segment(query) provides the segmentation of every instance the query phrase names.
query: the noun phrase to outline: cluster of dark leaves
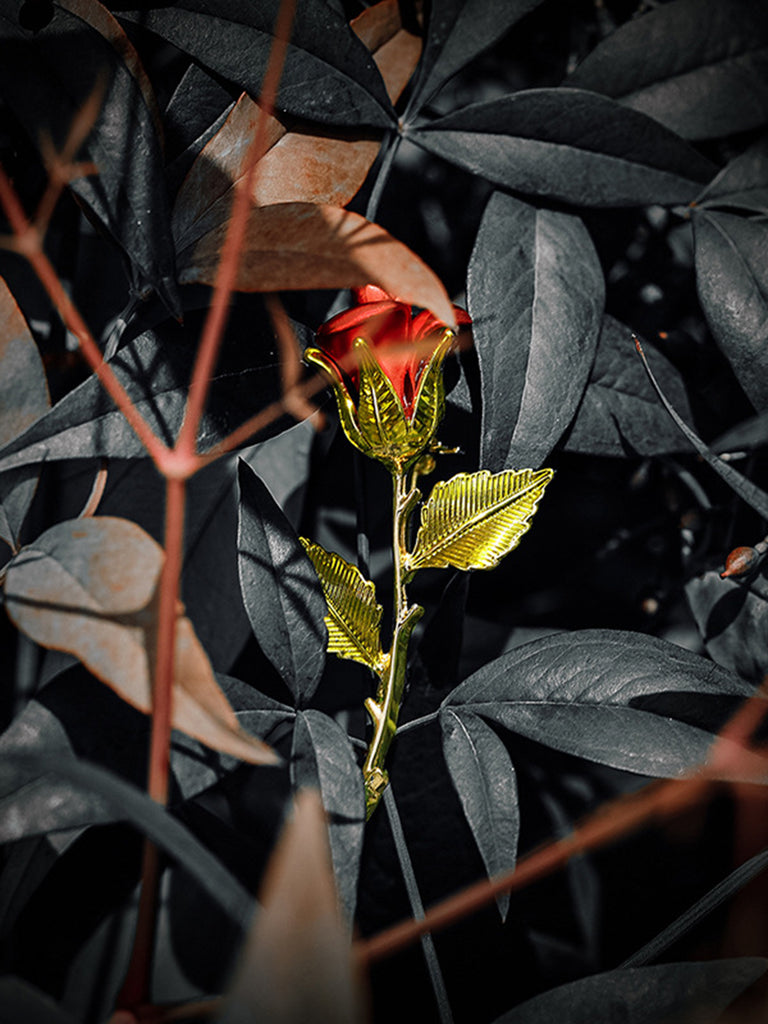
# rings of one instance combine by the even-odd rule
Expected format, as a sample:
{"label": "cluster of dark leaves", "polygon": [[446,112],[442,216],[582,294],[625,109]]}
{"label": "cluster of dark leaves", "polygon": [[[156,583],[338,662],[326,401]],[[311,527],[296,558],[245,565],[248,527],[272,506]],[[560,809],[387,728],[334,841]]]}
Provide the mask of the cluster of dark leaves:
{"label": "cluster of dark leaves", "polygon": [[[274,745],[289,767],[252,767],[176,732],[170,813],[143,797],[147,720],[61,650],[89,656],[24,609],[59,600],[71,626],[81,590],[110,619],[70,528],[104,459],[109,481],[99,508],[107,550],[119,516],[161,542],[163,485],[133,433],[77,356],[25,263],[0,252],[4,333],[0,343],[0,532],[12,554],[4,597],[14,621],[47,649],[3,623],[2,839],[7,842],[0,905],[5,969],[48,992],[79,1019],[98,1020],[109,1008],[125,968],[142,834],[168,854],[155,995],[159,1002],[222,991],[291,790],[317,785],[328,815],[332,860],[345,912],[363,936],[416,912],[413,875],[426,905],[483,875],[513,869],[518,853],[569,831],[583,813],[654,778],[672,778],[705,761],[714,736],[765,673],[768,593],[762,571],[736,582],[718,576],[730,548],[758,541],[766,531],[768,245],[768,18],[761,0],[679,0],[653,5],[546,0],[385,2],[378,39],[349,29],[359,5],[341,0],[300,0],[249,220],[243,265],[199,441],[206,449],[281,394],[278,349],[259,291],[281,291],[301,341],[346,298],[336,290],[372,280],[424,306],[441,299],[426,269],[413,273],[405,242],[472,313],[474,347],[450,359],[443,442],[461,447],[438,471],[555,466],[556,477],[521,548],[491,574],[426,574],[412,589],[428,613],[415,642],[402,728],[391,754],[391,796],[366,827],[359,767],[370,678],[357,666],[326,658],[323,595],[296,535],[303,534],[365,567],[387,600],[388,479],[357,457],[334,427],[280,420],[254,445],[200,473],[190,484],[183,584],[186,613],[242,728]],[[102,109],[81,153],[100,173],[73,181],[50,222],[46,248],[135,403],[168,443],[176,436],[230,206],[232,183],[272,45],[278,0],[184,0],[164,5],[0,0],[0,158],[29,210],[45,189],[47,140],[59,147],[97,80],[103,90]],[[435,1020],[442,985],[456,1021],[711,1020],[763,970],[756,960],[616,968],[732,868],[729,801],[714,802],[693,836],[656,829],[600,855],[575,859],[566,873],[470,918],[434,940],[445,981],[418,949],[377,965],[372,977],[374,1019]],[[671,961],[723,953],[716,915],[675,936]],[[343,226],[376,209],[383,233],[362,263]],[[682,423],[663,407],[634,348],[639,333],[658,385]],[[35,997],[10,985],[3,996],[11,1008]]]}

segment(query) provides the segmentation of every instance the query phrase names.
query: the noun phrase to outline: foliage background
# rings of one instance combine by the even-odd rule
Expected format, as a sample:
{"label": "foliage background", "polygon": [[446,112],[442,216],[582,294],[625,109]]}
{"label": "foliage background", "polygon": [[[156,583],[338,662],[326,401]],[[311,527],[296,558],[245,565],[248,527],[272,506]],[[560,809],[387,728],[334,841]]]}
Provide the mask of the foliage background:
{"label": "foliage background", "polygon": [[[293,529],[354,561],[362,555],[389,609],[387,477],[348,449],[323,396],[324,429],[284,416],[239,455],[208,466],[189,482],[183,596],[187,614],[243,727],[269,740],[292,769],[241,764],[175,732],[171,811],[244,889],[256,893],[293,787],[319,781],[329,816],[336,881],[363,937],[417,912],[402,870],[405,849],[426,906],[568,830],[603,802],[702,760],[715,733],[765,673],[765,577],[759,568],[744,581],[718,577],[729,551],[765,534],[765,487],[766,151],[768,19],[760,2],[514,2],[402,4],[401,23],[428,36],[420,73],[392,112],[373,66],[344,26],[359,4],[316,0],[298,6],[295,37],[274,107],[293,137],[347,142],[319,172],[303,151],[277,165],[278,201],[295,200],[296,167],[311,166],[301,202],[329,197],[373,219],[418,255],[474,320],[474,344],[446,369],[450,406],[440,438],[463,449],[439,473],[551,464],[557,475],[522,546],[492,574],[426,573],[412,589],[427,611],[410,671],[403,729],[391,759],[394,802],[363,830],[352,737],[363,737],[365,672],[337,660],[292,676],[273,640],[281,604],[263,581],[290,581],[305,616],[288,643],[295,663],[322,664],[322,606]],[[217,166],[205,150],[243,90],[258,97],[278,4],[219,3],[215,13],[196,0],[135,10],[108,4],[140,57],[145,80],[95,18],[99,4],[0,2],[0,160],[28,212],[36,209],[50,179],[45,137],[60,149],[106,62],[101,114],[80,158],[97,162],[99,178],[78,178],[56,203],[44,247],[93,334],[119,365],[133,398],[168,445],[179,427],[227,217],[226,145]],[[85,784],[50,782],[42,755],[101,766],[143,789],[146,775],[148,721],[81,667],[37,646],[4,617],[5,868],[2,910],[5,970],[49,993],[80,1020],[108,1014],[131,947],[130,905],[140,874],[142,837]],[[705,803],[590,855],[434,937],[443,981],[416,947],[383,960],[371,969],[374,1018],[446,1019],[442,983],[456,1020],[493,1020],[517,1003],[568,982],[615,968],[766,841],[755,790],[721,789]],[[79,515],[104,458],[109,469],[97,516],[122,516],[163,543],[164,480],[94,378],[27,262],[5,249],[0,269],[42,356],[53,409],[22,429],[7,385],[0,479],[6,510],[40,473],[20,537],[34,549],[42,533]],[[329,230],[280,278],[267,257],[238,283],[200,436],[204,451],[281,393],[281,351],[261,292],[279,292],[301,345],[372,267],[397,290],[408,277],[400,252],[361,265],[351,245],[343,282],[317,280],[335,234]],[[155,1001],[222,992],[241,938],[239,926],[177,865],[166,871]],[[666,962],[765,954],[760,892],[750,894],[705,917],[662,954]],[[672,406],[710,447],[697,456],[655,395],[630,337],[636,333]],[[355,144],[385,142],[359,192],[346,181]],[[711,469],[716,451],[756,486],[745,500]],[[286,237],[293,211],[274,227],[254,216],[245,245]],[[503,710],[472,711],[471,676]],[[413,303],[428,306],[437,293],[419,276]],[[545,705],[539,717],[524,717],[525,699]]]}

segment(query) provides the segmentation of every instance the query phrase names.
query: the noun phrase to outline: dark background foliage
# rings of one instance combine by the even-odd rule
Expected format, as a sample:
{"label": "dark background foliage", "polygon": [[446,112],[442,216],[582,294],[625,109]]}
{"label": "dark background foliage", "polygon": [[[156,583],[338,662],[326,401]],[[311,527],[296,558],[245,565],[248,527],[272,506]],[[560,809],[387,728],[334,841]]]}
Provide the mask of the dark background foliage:
{"label": "dark background foliage", "polygon": [[[157,1001],[222,991],[240,941],[238,900],[256,892],[292,788],[318,784],[329,816],[332,856],[342,901],[360,935],[369,936],[485,875],[513,868],[516,856],[565,833],[602,802],[701,762],[716,732],[765,673],[766,589],[763,570],[738,580],[719,578],[729,551],[765,535],[768,150],[768,14],[758,0],[681,0],[645,5],[625,0],[448,0],[400,5],[403,25],[426,35],[421,64],[394,107],[368,51],[346,26],[362,7],[352,0],[301,1],[274,111],[290,134],[346,142],[383,141],[375,165],[348,203],[415,251],[473,317],[473,346],[447,363],[448,410],[439,438],[458,448],[423,485],[466,471],[552,466],[557,473],[521,546],[492,573],[425,570],[411,590],[427,613],[414,639],[402,728],[391,754],[392,785],[386,802],[364,828],[359,760],[370,677],[359,665],[324,656],[323,597],[296,533],[341,554],[374,580],[386,623],[391,610],[389,480],[348,446],[323,395],[324,429],[280,419],[253,445],[201,472],[191,483],[183,586],[186,611],[243,726],[276,746],[289,768],[251,767],[175,733],[170,826],[127,783],[144,786],[147,721],[65,654],[40,647],[2,618],[4,869],[0,915],[4,971],[28,980],[88,1022],[105,1016],[124,967],[143,831],[167,853]],[[101,170],[63,193],[46,234],[46,252],[140,408],[168,442],[177,434],[212,281],[198,242],[216,234],[230,181],[203,153],[243,91],[258,98],[278,3],[189,0],[163,5],[108,4],[142,60],[137,72],[87,4],[0,0],[0,161],[30,211],[46,189],[41,138],[59,145],[102,71],[102,111],[83,151]],[[726,788],[670,824],[653,824],[434,936],[439,972],[419,946],[375,965],[371,977],[374,1020],[448,1020],[486,1022],[537,996],[509,1020],[663,1020],[686,990],[709,1002],[710,1020],[760,972],[751,960],[701,977],[678,961],[767,954],[768,932],[739,928],[739,903],[727,903],[670,941],[653,976],[668,994],[651,1016],[622,971],[568,996],[550,989],[616,969],[745,858],[761,851],[767,837],[733,832],[740,807]],[[23,542],[53,552],[39,537],[81,510],[101,459],[110,467],[99,515],[127,517],[162,542],[162,480],[82,359],[25,262],[5,249],[0,270],[40,350],[53,408],[0,439],[0,492],[7,519],[17,516]],[[280,393],[278,346],[257,285],[249,278],[235,296],[200,440],[208,448]],[[297,274],[295,291],[279,290],[302,344],[350,295]],[[634,347],[638,334],[663,394],[700,440],[698,454],[662,405]],[[258,278],[267,213],[246,242]],[[737,494],[713,452],[755,486]],[[196,194],[179,192],[195,161],[205,183]],[[51,777],[57,758],[71,774]]]}

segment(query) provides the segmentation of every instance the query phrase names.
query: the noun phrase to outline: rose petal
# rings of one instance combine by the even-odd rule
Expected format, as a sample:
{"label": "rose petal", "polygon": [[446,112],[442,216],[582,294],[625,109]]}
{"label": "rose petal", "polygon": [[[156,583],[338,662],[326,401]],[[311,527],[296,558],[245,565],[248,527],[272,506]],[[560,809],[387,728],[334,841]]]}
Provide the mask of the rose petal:
{"label": "rose petal", "polygon": [[403,309],[409,316],[411,308],[388,298],[384,301],[374,302],[359,306],[355,306],[341,312],[320,326],[317,332],[318,337],[325,337],[334,335],[338,332],[351,332],[362,325],[367,324],[371,318],[381,313],[385,313],[398,309]]}

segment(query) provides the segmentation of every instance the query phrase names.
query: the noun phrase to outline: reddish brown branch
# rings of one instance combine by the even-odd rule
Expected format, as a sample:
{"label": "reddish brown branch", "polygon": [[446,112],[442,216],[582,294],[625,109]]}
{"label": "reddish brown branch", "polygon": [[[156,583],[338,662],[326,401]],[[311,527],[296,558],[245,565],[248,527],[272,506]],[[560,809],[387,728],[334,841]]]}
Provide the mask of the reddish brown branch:
{"label": "reddish brown branch", "polygon": [[184,455],[192,455],[196,450],[196,437],[226,325],[231,294],[235,287],[240,256],[245,240],[252,192],[260,155],[266,136],[268,118],[272,111],[284,63],[297,0],[282,0],[275,25],[274,38],[259,100],[259,115],[255,131],[245,159],[244,175],[235,184],[235,196],[219,263],[211,306],[208,312],[193,371],[184,419],[177,443],[177,450]]}
{"label": "reddish brown branch", "polygon": [[41,233],[27,218],[15,190],[3,168],[0,165],[0,203],[8,219],[15,238],[14,248],[28,260],[66,326],[77,339],[83,355],[104,388],[116,404],[151,456],[158,464],[168,450],[133,404],[132,400],[108,363],[104,361],[102,353],[43,250]]}
{"label": "reddish brown branch", "polygon": [[575,855],[596,849],[634,830],[652,818],[664,819],[705,797],[712,781],[704,775],[692,778],[652,784],[633,796],[613,801],[597,811],[569,836],[541,847],[520,860],[513,871],[492,879],[485,879],[434,905],[421,920],[408,919],[358,943],[356,953],[363,966],[391,955],[417,941],[421,935],[443,929],[491,903],[498,895],[520,889],[561,868]]}

